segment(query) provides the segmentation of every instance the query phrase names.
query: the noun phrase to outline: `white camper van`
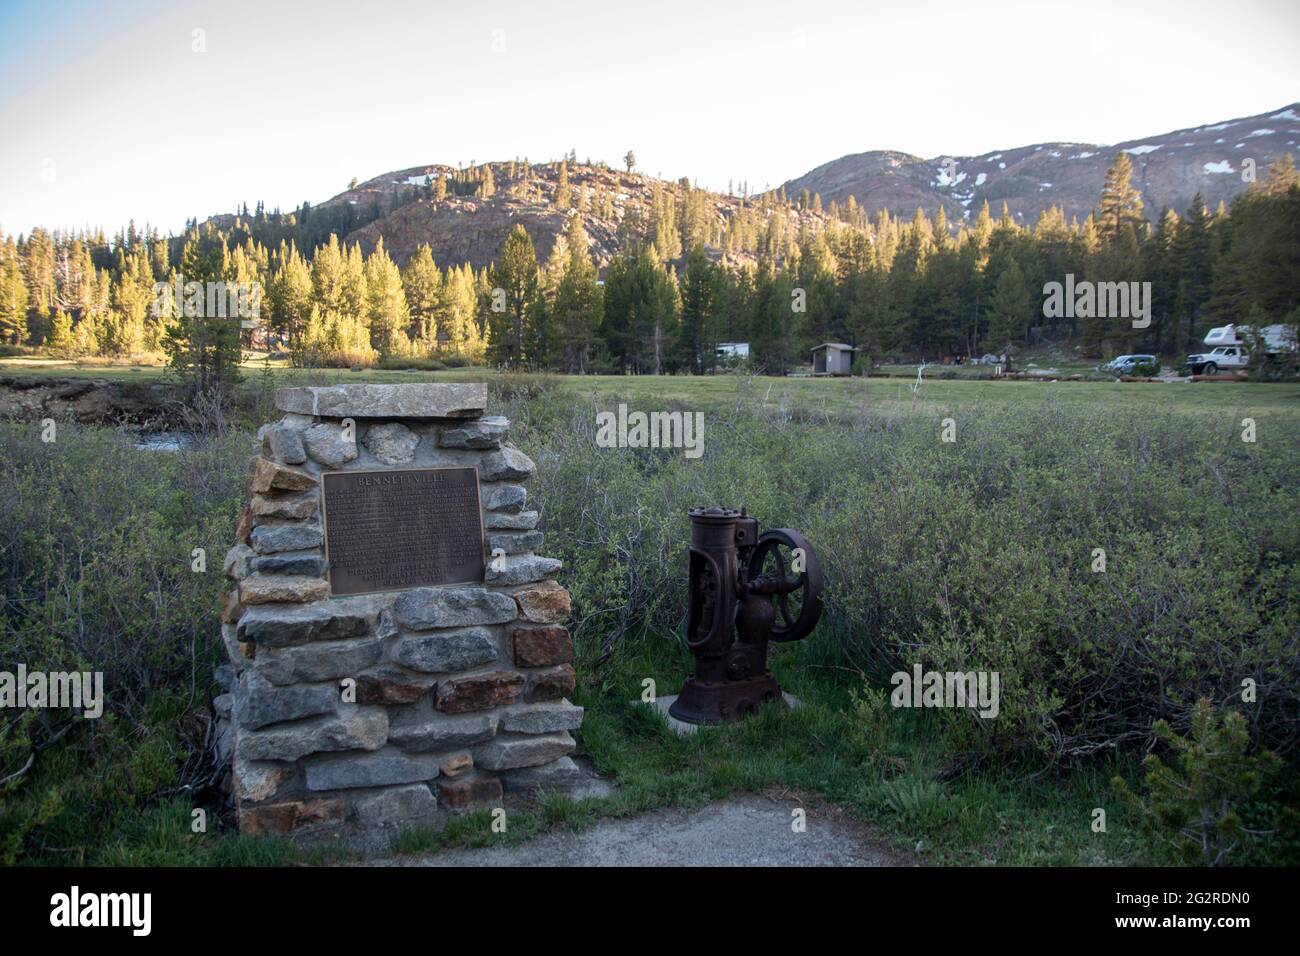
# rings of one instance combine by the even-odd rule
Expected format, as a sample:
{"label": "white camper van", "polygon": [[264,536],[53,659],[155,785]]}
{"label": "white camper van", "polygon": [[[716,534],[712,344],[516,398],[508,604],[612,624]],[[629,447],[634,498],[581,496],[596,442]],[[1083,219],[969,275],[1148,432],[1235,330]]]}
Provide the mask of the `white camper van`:
{"label": "white camper van", "polygon": [[1229,325],[1210,329],[1203,340],[1206,345],[1212,347],[1209,351],[1189,355],[1186,364],[1189,373],[1212,375],[1221,370],[1246,369],[1250,363],[1253,346],[1257,340],[1267,359],[1272,360],[1285,353],[1294,352],[1297,348],[1294,330],[1289,325],[1277,324],[1261,327],[1257,337],[1250,326]]}

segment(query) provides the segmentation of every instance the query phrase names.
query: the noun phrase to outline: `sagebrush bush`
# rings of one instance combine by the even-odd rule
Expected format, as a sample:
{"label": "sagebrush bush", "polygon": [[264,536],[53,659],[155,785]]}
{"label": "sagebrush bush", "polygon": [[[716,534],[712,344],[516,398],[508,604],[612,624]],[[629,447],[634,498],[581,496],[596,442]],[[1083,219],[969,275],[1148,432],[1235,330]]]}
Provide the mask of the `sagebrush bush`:
{"label": "sagebrush bush", "polygon": [[[25,840],[38,859],[44,851],[84,848],[125,812],[165,793],[199,784],[210,770],[203,753],[217,654],[217,612],[224,583],[221,566],[240,506],[251,436],[247,431],[203,440],[178,454],[137,451],[131,434],[110,429],[60,424],[55,442],[45,444],[36,425],[0,423],[0,570],[5,580],[0,610],[0,667],[11,672],[19,661],[30,670],[104,672],[105,716],[91,721],[61,710],[18,710],[0,726],[0,780],[17,773],[0,794],[0,862],[13,858]],[[195,548],[204,548],[206,571],[193,571]],[[41,755],[28,774],[19,773],[33,754]]]}
{"label": "sagebrush bush", "polygon": [[[543,507],[549,550],[565,560],[579,640],[600,654],[628,632],[677,630],[686,604],[687,508],[715,503],[748,508],[765,526],[803,529],[821,555],[828,585],[828,609],[848,630],[843,659],[880,681],[919,662],[927,669],[1000,672],[1002,713],[989,721],[964,710],[945,712],[956,748],[1037,752],[1056,760],[1148,745],[1159,718],[1185,731],[1196,699],[1236,700],[1247,677],[1256,683],[1251,735],[1284,756],[1297,751],[1300,686],[1300,515],[1294,505],[1300,482],[1297,444],[1276,428],[1270,440],[1245,444],[1229,415],[1219,426],[1187,414],[1066,409],[1051,402],[996,411],[968,409],[957,415],[957,441],[944,443],[938,418],[922,414],[843,417],[737,409],[707,416],[704,457],[692,462],[678,450],[597,449],[594,442],[596,406],[557,396],[533,397],[516,437],[540,463],[536,494]],[[1105,551],[1105,572],[1096,572],[1097,548]]]}

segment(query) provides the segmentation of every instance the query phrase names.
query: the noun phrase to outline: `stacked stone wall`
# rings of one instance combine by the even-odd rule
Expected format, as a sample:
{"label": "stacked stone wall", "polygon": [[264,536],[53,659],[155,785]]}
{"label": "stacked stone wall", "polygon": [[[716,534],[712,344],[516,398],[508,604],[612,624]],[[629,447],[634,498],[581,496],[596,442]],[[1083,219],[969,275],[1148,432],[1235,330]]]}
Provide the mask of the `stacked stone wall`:
{"label": "stacked stone wall", "polygon": [[[584,711],[568,702],[575,685],[572,641],[564,625],[569,612],[569,593],[555,579],[561,562],[539,555],[544,541],[525,486],[535,464],[508,441],[509,421],[484,414],[487,388],[479,383],[284,389],[275,396],[283,418],[260,429],[258,454],[250,462],[249,497],[223,568],[232,583],[222,614],[222,637],[233,671],[232,690],[217,701],[241,831],[252,834],[312,831],[350,824],[385,828],[442,824],[447,814],[497,804],[505,794],[566,785],[582,776],[570,756]],[[341,597],[331,595],[322,526],[321,474],[332,471],[468,466],[477,468],[488,562],[482,584],[419,588]]]}

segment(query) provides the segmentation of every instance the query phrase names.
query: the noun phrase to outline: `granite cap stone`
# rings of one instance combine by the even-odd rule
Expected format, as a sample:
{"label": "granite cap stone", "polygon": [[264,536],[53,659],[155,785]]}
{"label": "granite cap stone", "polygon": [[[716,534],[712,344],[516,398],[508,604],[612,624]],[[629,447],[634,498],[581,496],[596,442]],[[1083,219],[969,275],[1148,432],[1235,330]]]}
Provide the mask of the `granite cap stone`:
{"label": "granite cap stone", "polygon": [[275,406],[283,412],[332,418],[470,419],[480,417],[487,407],[487,385],[481,382],[467,383],[344,384],[329,386],[309,386],[280,389],[275,392]]}

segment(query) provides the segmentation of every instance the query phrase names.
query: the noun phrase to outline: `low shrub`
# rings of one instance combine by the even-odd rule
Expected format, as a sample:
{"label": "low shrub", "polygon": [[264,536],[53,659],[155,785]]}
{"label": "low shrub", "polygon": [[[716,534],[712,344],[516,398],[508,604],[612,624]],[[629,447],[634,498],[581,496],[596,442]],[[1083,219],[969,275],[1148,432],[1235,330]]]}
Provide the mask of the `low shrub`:
{"label": "low shrub", "polygon": [[944,711],[954,747],[1063,760],[1152,745],[1157,719],[1185,732],[1197,699],[1237,699],[1249,677],[1258,695],[1249,726],[1254,741],[1292,758],[1300,741],[1300,645],[1300,517],[1292,504],[1300,488],[1300,449],[1286,441],[1244,445],[1227,417],[1219,427],[1175,413],[1065,408],[1049,400],[1035,406],[961,412],[956,443],[940,442],[940,424],[929,414],[848,418],[742,409],[707,417],[703,457],[690,462],[680,450],[596,449],[594,405],[534,401],[516,436],[540,464],[537,488],[550,550],[565,560],[578,640],[593,642],[592,655],[608,652],[625,634],[677,631],[686,603],[683,547],[689,536],[688,508],[712,503],[745,507],[767,527],[799,527],[819,550],[828,583],[827,608],[846,630],[842,662],[882,681],[897,670],[998,671],[1001,714],[987,720],[966,709]]}
{"label": "low shrub", "polygon": [[[99,844],[122,820],[170,793],[200,791],[211,774],[207,720],[214,691],[213,668],[218,659],[216,614],[224,585],[221,566],[241,504],[243,476],[253,437],[247,432],[204,438],[182,453],[142,452],[127,432],[60,424],[54,443],[42,443],[39,427],[0,423],[0,571],[5,581],[0,611],[0,659],[8,670],[20,661],[33,671],[103,671],[105,713],[94,721],[60,710],[18,710],[0,729],[0,813],[0,865],[19,856],[63,863],[91,860]],[[193,571],[196,547],[204,550],[203,572]]]}

